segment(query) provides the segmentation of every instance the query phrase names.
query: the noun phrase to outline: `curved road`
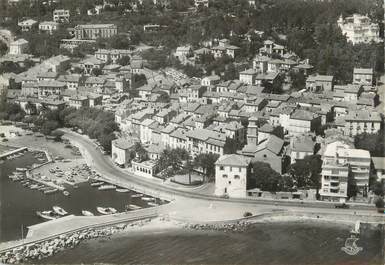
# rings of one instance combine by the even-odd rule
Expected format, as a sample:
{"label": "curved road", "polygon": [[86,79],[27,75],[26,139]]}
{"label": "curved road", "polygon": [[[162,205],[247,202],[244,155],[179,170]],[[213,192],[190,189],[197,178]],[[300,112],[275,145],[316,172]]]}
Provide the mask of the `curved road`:
{"label": "curved road", "polygon": [[[113,163],[110,158],[103,155],[94,143],[84,136],[78,134],[64,128],[65,137],[69,139],[73,143],[79,146],[81,150],[86,152],[86,160],[91,163],[93,168],[98,172],[110,180],[125,186],[134,185],[137,187],[141,187],[156,194],[161,192],[167,194],[171,197],[175,198],[185,198],[209,201],[216,201],[239,204],[253,204],[260,205],[304,207],[319,208],[332,208],[334,211],[334,203],[323,202],[293,201],[277,201],[254,199],[226,199],[217,197],[213,195],[208,195],[199,193],[192,191],[179,189],[154,182],[142,177],[140,177],[123,170],[115,165]],[[351,210],[369,210],[375,213],[375,209],[374,206],[368,205],[351,205]],[[339,210],[339,212],[344,211],[348,211],[346,210]]]}

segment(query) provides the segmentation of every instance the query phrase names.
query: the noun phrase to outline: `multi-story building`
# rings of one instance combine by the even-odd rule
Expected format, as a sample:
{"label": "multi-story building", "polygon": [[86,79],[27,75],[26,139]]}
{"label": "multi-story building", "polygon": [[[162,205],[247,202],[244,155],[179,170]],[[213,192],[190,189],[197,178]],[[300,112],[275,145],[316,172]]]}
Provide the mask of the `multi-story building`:
{"label": "multi-story building", "polygon": [[18,22],[18,26],[22,28],[20,29],[24,32],[26,32],[32,30],[32,29],[38,22],[32,19],[28,19],[23,21]]}
{"label": "multi-story building", "polygon": [[205,7],[209,7],[209,0],[194,0],[194,3],[195,7],[203,6]]}
{"label": "multi-story building", "polygon": [[341,15],[337,22],[338,25],[341,29],[342,33],[346,36],[347,40],[351,42],[355,45],[355,44],[360,43],[381,42],[379,35],[380,30],[379,25],[375,23],[371,23],[371,21],[369,17],[358,14],[353,14],[353,16],[347,17],[344,19]]}
{"label": "multi-story building", "polygon": [[305,110],[298,109],[300,110],[296,110],[290,115],[289,124],[289,125],[287,129],[289,134],[294,135],[296,135],[311,132],[315,132],[321,125],[321,117],[318,115],[312,112]]}
{"label": "multi-story building", "polygon": [[382,119],[381,114],[377,112],[364,110],[358,110],[354,111],[350,111],[344,118],[345,122],[344,135],[355,136],[362,133],[367,133],[371,134],[376,133],[381,129]]}
{"label": "multi-story building", "polygon": [[348,184],[349,178],[354,179],[358,190],[358,196],[366,196],[368,190],[371,159],[369,151],[360,149],[355,149],[350,146],[349,145],[339,141],[335,141],[327,145],[323,154],[323,162],[321,176],[322,174],[322,185],[320,193],[322,199],[325,200],[345,202],[348,197]]}
{"label": "multi-story building", "polygon": [[46,32],[50,34],[51,34],[58,29],[59,25],[59,23],[52,21],[45,21],[40,23],[39,24],[39,30],[42,32]]}
{"label": "multi-story building", "polygon": [[57,9],[53,11],[53,21],[61,23],[62,22],[69,22],[70,14],[69,10],[61,9]]}
{"label": "multi-story building", "polygon": [[38,97],[41,98],[42,98],[53,95],[54,96],[59,96],[63,92],[66,87],[66,86],[64,82],[54,81],[39,81],[37,87],[38,85]]}
{"label": "multi-story building", "polygon": [[313,92],[328,91],[332,91],[333,89],[334,76],[318,75],[311,75],[313,76],[309,76],[306,81],[306,88],[311,91]]}
{"label": "multi-story building", "polygon": [[106,63],[111,62],[115,64],[117,61],[123,57],[127,56],[131,57],[132,53],[132,51],[123,49],[98,49],[95,53],[95,57],[100,60],[105,62]]}
{"label": "multi-story building", "polygon": [[226,196],[238,198],[243,198],[247,196],[247,180],[250,169],[249,167],[251,159],[243,156],[235,154],[229,155],[223,155],[216,161],[215,166],[215,195],[220,196]]}
{"label": "multi-story building", "polygon": [[362,85],[369,85],[369,86],[373,85],[373,75],[374,77],[373,69],[371,68],[354,68],[353,73],[353,84]]}
{"label": "multi-story building", "polygon": [[95,40],[99,38],[110,38],[118,33],[117,26],[113,24],[87,24],[83,25],[77,25],[75,28],[75,37],[76,39],[87,40]]}
{"label": "multi-story building", "polygon": [[226,140],[226,136],[225,134],[206,129],[195,129],[186,133],[187,141],[187,148],[192,155],[193,156],[197,155],[201,153],[210,153],[214,154],[223,155],[224,153],[224,147]]}
{"label": "multi-story building", "polygon": [[10,44],[9,49],[9,54],[16,55],[24,54],[28,49],[28,41],[27,41],[24,39],[19,39],[14,41],[13,40]]}

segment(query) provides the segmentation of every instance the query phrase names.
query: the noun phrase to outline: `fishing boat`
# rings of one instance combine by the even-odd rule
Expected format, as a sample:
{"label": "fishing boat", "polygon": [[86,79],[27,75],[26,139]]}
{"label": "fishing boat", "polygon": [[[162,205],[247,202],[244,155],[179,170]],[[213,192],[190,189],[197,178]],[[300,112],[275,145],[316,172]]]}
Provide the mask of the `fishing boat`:
{"label": "fishing boat", "polygon": [[37,184],[33,184],[29,186],[30,189],[35,190],[39,188],[39,185]]}
{"label": "fishing boat", "polygon": [[155,198],[149,197],[142,197],[142,200],[145,201],[151,201],[155,200]]}
{"label": "fishing boat", "polygon": [[87,216],[93,216],[95,215],[91,212],[86,210],[82,210],[82,215]]}
{"label": "fishing boat", "polygon": [[98,212],[104,215],[108,215],[117,213],[117,210],[111,207],[105,207],[107,208],[102,207],[98,207],[96,208]]}
{"label": "fishing boat", "polygon": [[111,190],[116,189],[116,186],[114,185],[103,185],[99,187],[98,186],[98,190]]}
{"label": "fishing boat", "polygon": [[47,190],[51,189],[51,188],[43,185],[42,187],[37,190],[45,192],[43,191]]}
{"label": "fishing boat", "polygon": [[51,188],[47,190],[44,190],[44,194],[48,194],[46,195],[51,194],[55,193],[59,190],[55,188]]}
{"label": "fishing boat", "polygon": [[126,193],[130,191],[129,189],[121,188],[117,188],[116,191],[122,193]]}
{"label": "fishing boat", "polygon": [[23,172],[27,171],[27,168],[16,168],[16,171]]}
{"label": "fishing boat", "polygon": [[145,196],[143,194],[137,193],[139,194],[134,194],[130,196],[133,198],[139,198]]}
{"label": "fishing boat", "polygon": [[69,196],[71,194],[69,192],[65,190],[64,192],[63,190],[63,195],[65,196]]}
{"label": "fishing boat", "polygon": [[158,206],[158,204],[153,202],[148,202],[147,204],[150,206]]}
{"label": "fishing boat", "polygon": [[58,206],[53,206],[53,208],[54,212],[58,214],[59,215],[63,216],[69,213],[67,212],[62,208]]}
{"label": "fishing boat", "polygon": [[40,217],[44,219],[51,220],[57,219],[59,217],[52,211],[37,211],[36,214]]}
{"label": "fishing boat", "polygon": [[92,185],[90,186],[94,187],[98,187],[104,184],[104,182],[94,182],[90,184]]}
{"label": "fishing boat", "polygon": [[131,210],[137,210],[142,208],[142,207],[132,204],[130,204],[125,207]]}

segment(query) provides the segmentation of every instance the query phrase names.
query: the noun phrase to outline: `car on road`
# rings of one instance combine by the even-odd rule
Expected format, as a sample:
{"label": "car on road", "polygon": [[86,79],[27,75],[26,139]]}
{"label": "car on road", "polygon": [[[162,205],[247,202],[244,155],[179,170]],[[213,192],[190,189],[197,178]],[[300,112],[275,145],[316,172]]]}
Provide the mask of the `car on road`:
{"label": "car on road", "polygon": [[349,209],[349,205],[346,204],[346,203],[343,203],[339,204],[335,204],[335,208],[345,209]]}

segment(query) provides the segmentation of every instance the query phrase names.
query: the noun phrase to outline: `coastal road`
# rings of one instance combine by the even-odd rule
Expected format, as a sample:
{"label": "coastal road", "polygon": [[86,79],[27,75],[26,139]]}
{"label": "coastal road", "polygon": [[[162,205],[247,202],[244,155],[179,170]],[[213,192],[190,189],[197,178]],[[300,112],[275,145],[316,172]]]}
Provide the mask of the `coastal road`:
{"label": "coastal road", "polygon": [[370,205],[358,204],[353,205],[348,209],[334,209],[334,203],[324,202],[294,201],[278,201],[255,199],[226,199],[217,197],[213,195],[202,194],[198,191],[181,189],[163,184],[157,180],[153,180],[137,176],[122,169],[116,166],[108,156],[103,155],[94,143],[87,137],[66,129],[64,129],[64,137],[69,139],[72,143],[79,147],[89,165],[104,177],[116,183],[126,187],[130,187],[134,186],[155,194],[161,194],[174,200],[182,199],[183,200],[189,199],[189,201],[196,200],[213,203],[221,203],[221,205],[227,205],[231,204],[240,205],[248,205],[261,206],[273,208],[281,207],[302,208],[311,208],[311,211],[315,212],[319,211],[322,212],[326,211],[339,214],[344,213],[348,213],[352,214],[357,211],[365,215],[376,215],[375,207]]}

